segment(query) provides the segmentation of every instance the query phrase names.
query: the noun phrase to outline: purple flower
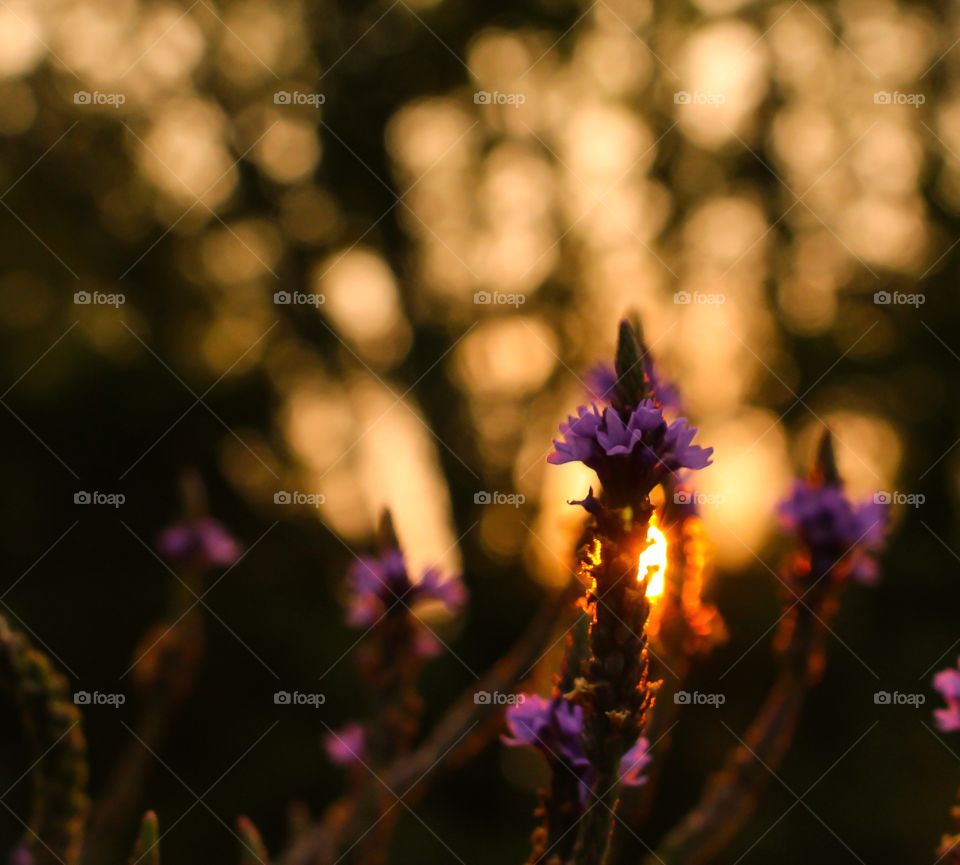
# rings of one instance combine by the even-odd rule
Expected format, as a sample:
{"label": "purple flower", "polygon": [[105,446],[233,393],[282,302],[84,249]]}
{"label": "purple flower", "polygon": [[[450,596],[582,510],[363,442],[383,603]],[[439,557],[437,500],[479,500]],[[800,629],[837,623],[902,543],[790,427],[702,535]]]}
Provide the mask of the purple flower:
{"label": "purple flower", "polygon": [[8,865],[33,865],[35,860],[27,844],[24,842],[13,848],[8,857]]}
{"label": "purple flower", "polygon": [[851,578],[866,584],[874,583],[878,575],[874,556],[882,548],[886,526],[887,510],[886,505],[873,501],[854,506],[839,486],[832,484],[817,484],[806,481],[797,481],[789,497],[779,504],[778,511],[785,526],[798,534],[813,551],[820,551],[829,556],[839,557],[853,554]]}
{"label": "purple flower", "polygon": [[[933,713],[938,728],[943,732],[952,732],[960,730],[960,668],[948,668],[937,673],[933,679],[933,686],[940,694],[947,704],[947,708],[935,709]],[[960,667],[960,660],[957,665]]]}
{"label": "purple flower", "polygon": [[[588,370],[585,376],[585,383],[592,399],[598,402],[610,404],[616,391],[617,375],[613,365],[606,362],[598,362]],[[646,381],[652,393],[653,399],[663,407],[677,411],[681,408],[679,392],[665,379],[660,376],[652,359],[648,353],[642,360]]]}
{"label": "purple flower", "polygon": [[668,425],[655,401],[647,399],[642,401],[625,419],[616,409],[580,406],[577,417],[571,417],[559,426],[564,439],[554,442],[555,449],[548,458],[548,462],[556,465],[579,460],[596,472],[607,494],[616,505],[628,504],[636,497],[646,495],[667,475],[683,468],[701,469],[709,465],[713,449],[691,444],[697,431],[681,417]]}
{"label": "purple flower", "polygon": [[[530,746],[540,751],[554,770],[571,772],[579,781],[580,803],[584,808],[589,801],[596,773],[585,753],[582,740],[584,711],[582,707],[561,697],[548,699],[535,695],[521,695],[524,700],[506,710],[506,722],[510,735],[502,737],[502,741],[509,746]],[[620,763],[620,782],[629,786],[640,786],[648,780],[641,774],[651,758],[648,753],[649,742],[641,737],[622,757]]]}
{"label": "purple flower", "polygon": [[173,562],[202,568],[225,567],[233,564],[239,557],[241,548],[239,544],[218,521],[208,517],[202,519],[179,522],[169,527],[158,536],[156,543],[157,548],[164,557]]}
{"label": "purple flower", "polygon": [[653,759],[649,751],[649,740],[645,737],[640,737],[637,741],[621,758],[620,765],[621,783],[630,786],[640,786],[646,783],[647,779],[643,774],[644,769]]}
{"label": "purple flower", "polygon": [[433,600],[441,603],[451,612],[456,612],[466,600],[466,590],[459,577],[441,578],[440,572],[434,568],[427,568],[418,582],[410,581],[402,551],[394,547],[388,549],[378,557],[360,557],[350,571],[350,597],[347,621],[351,627],[370,627],[388,611],[402,600],[401,609],[423,601]]}
{"label": "purple flower", "polygon": [[323,744],[329,759],[336,765],[345,766],[363,762],[365,758],[366,743],[364,729],[359,723],[350,722],[338,731],[328,732],[323,738]]}

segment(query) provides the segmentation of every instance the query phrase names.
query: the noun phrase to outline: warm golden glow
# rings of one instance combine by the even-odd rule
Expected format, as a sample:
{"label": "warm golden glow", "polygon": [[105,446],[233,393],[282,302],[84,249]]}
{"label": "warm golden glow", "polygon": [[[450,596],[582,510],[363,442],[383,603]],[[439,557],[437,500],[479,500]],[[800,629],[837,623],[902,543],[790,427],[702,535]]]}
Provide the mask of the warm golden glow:
{"label": "warm golden glow", "polygon": [[638,581],[646,581],[646,596],[650,599],[659,598],[664,592],[668,555],[668,547],[666,534],[658,527],[656,513],[651,518],[648,526],[647,535],[648,545],[639,556],[638,569]]}

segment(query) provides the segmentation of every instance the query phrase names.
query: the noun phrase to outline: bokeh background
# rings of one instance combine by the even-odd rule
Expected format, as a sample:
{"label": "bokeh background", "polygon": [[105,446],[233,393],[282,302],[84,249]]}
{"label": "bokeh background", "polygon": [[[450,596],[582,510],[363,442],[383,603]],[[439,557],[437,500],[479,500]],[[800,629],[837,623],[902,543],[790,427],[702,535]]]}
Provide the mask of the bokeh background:
{"label": "bokeh background", "polygon": [[[390,505],[412,561],[463,571],[473,597],[465,620],[440,624],[449,645],[425,675],[429,719],[517,638],[547,595],[568,577],[580,514],[564,502],[586,492],[586,473],[544,463],[557,422],[584,399],[583,370],[612,351],[618,317],[636,309],[654,354],[716,458],[701,478],[717,564],[708,589],[727,619],[732,639],[696,670],[694,685],[728,695],[725,706],[684,714],[649,841],[685,810],[757,707],[773,672],[768,639],[779,614],[775,506],[825,423],[836,432],[841,469],[858,497],[880,490],[923,497],[922,505],[897,507],[883,583],[850,591],[834,627],[827,676],[807,707],[795,748],[746,831],[720,862],[931,862],[960,778],[960,744],[930,731],[931,673],[954,660],[958,634],[957,409],[960,351],[956,286],[960,232],[960,56],[957,10],[952,4],[598,0],[335,2],[68,0],[0,1],[0,320],[3,612],[54,655],[78,688],[125,691],[137,641],[158,615],[172,579],[146,547],[177,514],[177,474],[194,466],[208,483],[212,508],[250,551],[208,597],[209,653],[196,694],[167,737],[143,804],[159,811],[167,861],[234,862],[237,842],[224,825],[247,813],[277,848],[291,800],[319,812],[344,786],[320,748],[323,729],[365,714],[351,659],[356,634],[342,624],[342,578],[356,551],[369,547],[378,510]],[[400,825],[392,861],[422,863],[520,861],[526,853],[537,766],[493,743],[480,759],[444,778]],[[95,791],[129,736],[130,706],[86,712]],[[28,784],[19,782],[1,798],[0,835],[8,848],[20,834]],[[4,789],[30,764],[7,705]],[[322,713],[273,706],[278,687],[327,693]],[[879,689],[927,695],[921,709],[874,705]],[[78,490],[124,493],[122,508],[74,505]],[[324,496],[319,507],[275,504],[280,489]],[[522,506],[478,503],[481,490],[524,496]]]}

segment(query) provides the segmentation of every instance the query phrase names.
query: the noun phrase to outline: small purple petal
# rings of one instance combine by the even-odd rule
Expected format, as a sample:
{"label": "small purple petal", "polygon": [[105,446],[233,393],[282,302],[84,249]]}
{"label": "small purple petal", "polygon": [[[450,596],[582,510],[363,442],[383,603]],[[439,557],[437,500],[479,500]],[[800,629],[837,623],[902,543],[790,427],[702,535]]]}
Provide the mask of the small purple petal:
{"label": "small purple petal", "polygon": [[933,679],[933,687],[947,703],[946,708],[935,709],[933,713],[936,724],[942,732],[952,732],[960,730],[960,660],[958,660],[958,666],[954,668],[948,668],[937,673]]}
{"label": "small purple petal", "polygon": [[646,783],[647,779],[643,774],[644,769],[652,760],[652,756],[649,752],[649,742],[645,737],[641,737],[621,758],[620,765],[621,782],[628,786],[640,786]]}
{"label": "small purple petal", "polygon": [[938,728],[942,732],[955,732],[960,729],[960,705],[952,705],[947,708],[935,709],[933,712],[935,722]]}
{"label": "small purple petal", "polygon": [[933,686],[945,700],[956,700],[960,701],[960,670],[953,668],[948,668],[937,673],[933,679]]}
{"label": "small purple petal", "polygon": [[186,521],[175,524],[162,532],[157,539],[156,546],[160,553],[170,561],[188,564],[195,564],[201,567],[226,567],[236,562],[240,554],[240,545],[227,531],[222,524],[210,517],[196,521]]}
{"label": "small purple petal", "polygon": [[327,733],[322,740],[329,759],[336,765],[345,766],[363,762],[365,758],[365,733],[363,728],[359,723],[351,722],[338,731]]}

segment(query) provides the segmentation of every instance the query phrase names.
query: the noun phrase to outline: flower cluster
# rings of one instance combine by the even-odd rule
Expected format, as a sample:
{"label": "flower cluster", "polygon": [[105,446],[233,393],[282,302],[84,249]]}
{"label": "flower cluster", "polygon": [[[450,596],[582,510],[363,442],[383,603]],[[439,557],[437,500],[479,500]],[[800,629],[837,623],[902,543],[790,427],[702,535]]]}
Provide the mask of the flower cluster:
{"label": "flower cluster", "polygon": [[443,579],[437,568],[427,568],[417,582],[410,579],[403,552],[397,547],[388,547],[377,557],[360,557],[351,569],[349,580],[350,597],[347,618],[348,624],[353,627],[370,627],[396,607],[411,608],[417,604],[431,600],[439,602],[451,613],[456,612],[466,600],[466,589],[458,576]]}
{"label": "flower cluster", "polygon": [[785,526],[798,535],[803,542],[811,548],[835,559],[846,558],[850,564],[849,574],[852,579],[868,585],[877,580],[877,569],[874,557],[882,547],[886,526],[887,509],[885,505],[869,501],[855,506],[846,496],[838,483],[819,483],[812,481],[797,481],[790,495],[779,505],[778,512]]}
{"label": "flower cluster", "polygon": [[348,573],[346,622],[349,626],[364,629],[357,658],[360,676],[376,712],[361,723],[353,721],[324,737],[324,747],[330,761],[345,768],[368,762],[377,768],[409,751],[416,739],[422,707],[417,681],[425,661],[438,653],[440,642],[416,612],[417,607],[429,602],[437,604],[450,613],[456,613],[466,601],[467,592],[459,576],[444,578],[438,568],[428,568],[416,579],[411,577],[390,514],[385,512],[379,528],[379,554],[358,557]]}
{"label": "flower cluster", "polygon": [[681,469],[701,469],[709,465],[713,449],[691,444],[697,431],[682,417],[667,425],[661,408],[651,399],[645,399],[626,415],[614,407],[580,406],[576,417],[571,417],[559,427],[564,440],[554,442],[555,449],[548,457],[549,463],[556,464],[579,461],[595,471],[611,504],[621,507],[645,496],[667,476]]}
{"label": "flower cluster", "polygon": [[[578,780],[581,807],[587,807],[597,771],[585,753],[583,742],[584,709],[562,697],[547,699],[534,695],[525,695],[523,701],[509,708],[506,714],[506,722],[511,735],[502,737],[504,743],[511,746],[532,746],[542,753],[555,772],[564,771],[572,773]],[[642,737],[621,757],[619,772],[621,783],[630,786],[639,786],[647,782],[643,772],[650,760],[648,741]]]}
{"label": "flower cluster", "polygon": [[202,569],[218,567],[226,567],[233,564],[239,557],[241,549],[239,544],[219,521],[209,517],[181,521],[165,529],[157,538],[156,545],[161,554],[171,562]]}

